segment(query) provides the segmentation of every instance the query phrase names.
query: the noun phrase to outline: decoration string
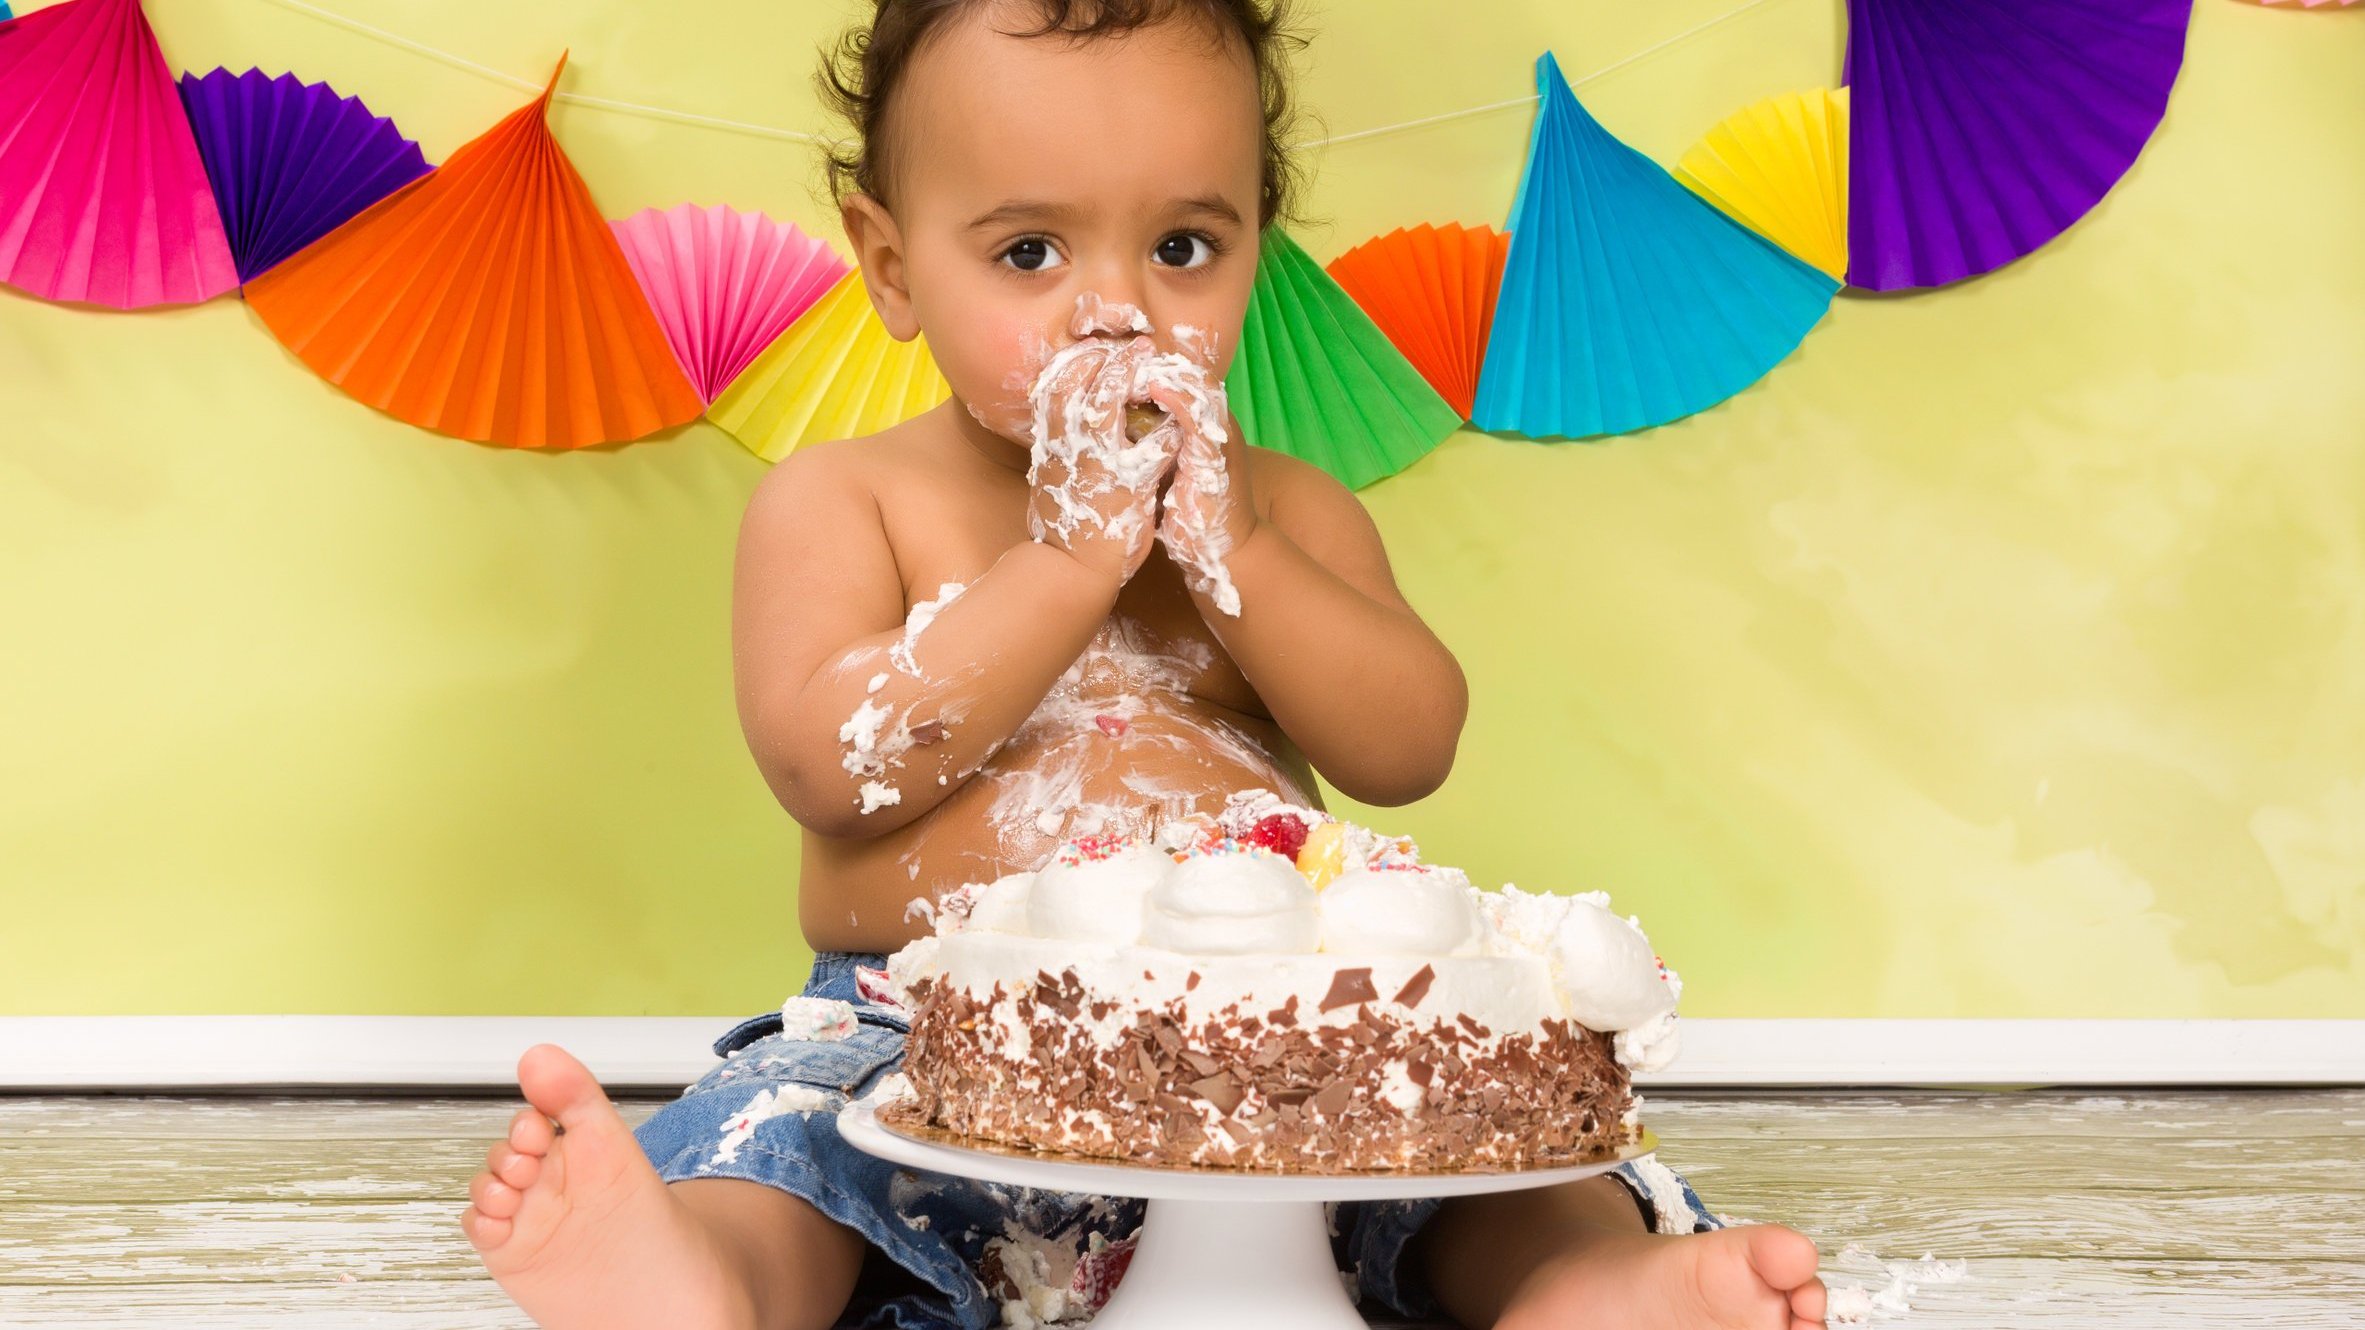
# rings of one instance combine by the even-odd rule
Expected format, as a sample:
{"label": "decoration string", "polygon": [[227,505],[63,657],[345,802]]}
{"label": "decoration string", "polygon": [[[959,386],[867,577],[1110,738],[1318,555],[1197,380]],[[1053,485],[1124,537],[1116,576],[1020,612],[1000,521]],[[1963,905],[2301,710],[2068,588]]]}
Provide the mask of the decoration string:
{"label": "decoration string", "polygon": [[[1540,101],[1540,95],[1532,95],[1365,129],[1319,139],[1298,141],[1290,146],[1294,148],[1321,147],[1378,136],[1509,108],[1533,105]],[[1745,3],[1601,68],[1570,80],[1572,91],[1684,42],[1772,1],[1768,0],[1746,0]]]}
{"label": "decoration string", "polygon": [[[839,147],[846,141],[815,133],[712,116],[665,107],[561,91],[553,99],[619,112],[779,139]],[[270,0],[361,34],[537,94],[543,85],[301,0]],[[1397,133],[1405,130],[1538,103],[1538,95],[1530,95],[1291,144],[1296,149],[1322,147]],[[1774,0],[1746,0],[1742,4],[1610,64],[1571,80],[1572,88],[1581,87],[1698,36]]]}

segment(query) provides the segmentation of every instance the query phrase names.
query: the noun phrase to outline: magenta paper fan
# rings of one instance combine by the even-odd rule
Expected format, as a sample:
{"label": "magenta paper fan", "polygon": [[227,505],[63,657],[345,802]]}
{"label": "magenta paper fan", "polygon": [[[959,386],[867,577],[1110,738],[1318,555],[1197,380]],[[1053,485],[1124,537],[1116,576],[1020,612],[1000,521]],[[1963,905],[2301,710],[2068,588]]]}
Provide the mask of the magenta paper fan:
{"label": "magenta paper fan", "polygon": [[2088,213],[2128,170],[2159,123],[2181,65],[2191,0],[1849,0],[1849,285],[1874,291],[1936,286],[1996,269],[2043,246]]}
{"label": "magenta paper fan", "polygon": [[219,67],[202,78],[185,73],[180,88],[242,280],[249,281],[429,169],[417,144],[405,138],[389,119],[374,114],[356,98],[343,97],[325,84],[305,84],[287,73],[272,79],[251,68],[241,76]]}
{"label": "magenta paper fan", "polygon": [[174,80],[137,0],[68,0],[0,24],[0,280],[44,298],[128,308],[203,301],[238,286],[238,276],[214,198]]}
{"label": "magenta paper fan", "polygon": [[760,352],[845,275],[849,266],[822,241],[790,223],[720,206],[701,208],[686,202],[668,211],[649,209],[611,224],[630,266],[655,311],[678,361],[706,403],[711,404]]}

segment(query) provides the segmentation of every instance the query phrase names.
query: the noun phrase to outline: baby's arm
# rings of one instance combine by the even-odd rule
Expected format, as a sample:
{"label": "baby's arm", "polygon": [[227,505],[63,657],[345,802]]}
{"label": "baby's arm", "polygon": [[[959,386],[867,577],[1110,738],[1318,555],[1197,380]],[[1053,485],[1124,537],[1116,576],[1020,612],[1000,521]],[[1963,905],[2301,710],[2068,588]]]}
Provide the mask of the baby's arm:
{"label": "baby's arm", "polygon": [[1203,589],[1193,592],[1204,616],[1280,725],[1322,775],[1351,798],[1381,806],[1408,803],[1436,790],[1450,771],[1469,702],[1466,683],[1458,663],[1400,595],[1375,524],[1349,490],[1316,467],[1279,453],[1239,449],[1232,461],[1248,463],[1265,512],[1226,557],[1242,608],[1237,618],[1220,612]]}
{"label": "baby's arm", "polygon": [[[873,493],[847,445],[799,451],[770,472],[752,499],[741,530],[734,596],[734,666],[741,723],[758,766],[781,805],[809,830],[833,837],[873,837],[908,825],[962,785],[1016,729],[1087,644],[1113,607],[1121,580],[1053,546],[1028,541],[1012,547],[928,624],[907,653],[903,588]],[[863,785],[871,780],[899,792],[900,800],[864,813]],[[858,741],[866,727],[874,762],[865,770]],[[840,738],[855,720],[857,741]]]}
{"label": "baby's arm", "polygon": [[[1094,519],[1012,547],[924,623],[906,623],[904,588],[875,491],[853,445],[836,445],[797,452],[765,477],[742,524],[734,596],[734,668],[742,726],[760,769],[780,802],[801,824],[821,835],[854,838],[879,836],[912,823],[964,784],[1021,725],[1112,612],[1119,590],[1140,566],[1152,542],[1150,515],[1164,471],[1124,481],[1086,458],[1068,505],[1089,505]],[[1079,419],[1121,444],[1123,391],[1146,342],[1125,352],[1077,358],[1055,394],[1057,404],[1076,398]],[[1040,517],[1058,506],[1047,486],[1069,477],[1039,477],[1033,501]]]}

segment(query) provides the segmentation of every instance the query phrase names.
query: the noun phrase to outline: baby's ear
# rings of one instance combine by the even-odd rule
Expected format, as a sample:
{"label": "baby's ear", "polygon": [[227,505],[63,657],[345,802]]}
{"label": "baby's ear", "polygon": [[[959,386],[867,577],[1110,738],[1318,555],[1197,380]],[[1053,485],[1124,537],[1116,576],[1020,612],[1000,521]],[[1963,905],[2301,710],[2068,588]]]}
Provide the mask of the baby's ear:
{"label": "baby's ear", "polygon": [[900,228],[885,207],[873,196],[855,192],[840,203],[841,219],[869,298],[891,336],[904,343],[913,340],[920,331],[908,292]]}

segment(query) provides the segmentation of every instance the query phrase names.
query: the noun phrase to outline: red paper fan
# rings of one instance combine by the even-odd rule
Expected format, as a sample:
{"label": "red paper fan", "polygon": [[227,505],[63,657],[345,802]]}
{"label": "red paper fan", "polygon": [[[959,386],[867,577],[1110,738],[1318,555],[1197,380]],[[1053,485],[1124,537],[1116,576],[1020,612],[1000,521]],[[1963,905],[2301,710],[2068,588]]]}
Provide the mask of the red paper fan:
{"label": "red paper fan", "polygon": [[315,370],[359,400],[418,425],[457,437],[524,447],[573,447],[633,439],[698,417],[704,405],[674,355],[612,231],[543,121],[557,72],[541,96],[454,153],[443,166],[396,192],[247,285],[247,299],[278,338]]}
{"label": "red paper fan", "polygon": [[1376,238],[1334,259],[1327,269],[1422,376],[1465,420],[1470,415],[1511,237],[1487,227],[1422,225]]}

